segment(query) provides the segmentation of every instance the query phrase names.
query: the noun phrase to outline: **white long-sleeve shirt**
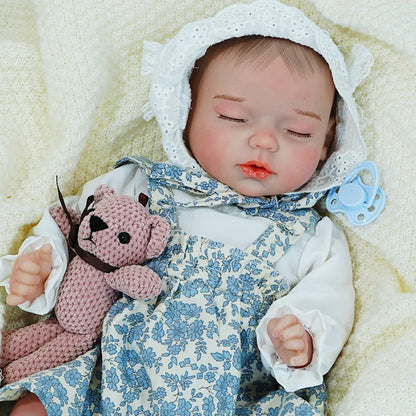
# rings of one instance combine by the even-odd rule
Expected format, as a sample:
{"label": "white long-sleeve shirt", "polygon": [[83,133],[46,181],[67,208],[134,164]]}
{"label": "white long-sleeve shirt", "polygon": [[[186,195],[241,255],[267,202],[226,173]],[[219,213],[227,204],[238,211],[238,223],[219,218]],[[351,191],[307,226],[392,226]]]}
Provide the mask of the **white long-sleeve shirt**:
{"label": "white long-sleeve shirt", "polygon": [[[322,383],[324,374],[328,372],[346,341],[353,324],[354,296],[350,258],[347,242],[343,233],[329,218],[325,217],[310,229],[277,261],[275,268],[291,286],[291,291],[285,296],[275,301],[257,328],[258,345],[264,365],[286,390],[292,391]],[[268,218],[248,216],[241,210],[230,207],[218,209],[200,207],[196,209],[178,208],[178,226],[186,232],[216,240],[245,249],[264,232],[270,222]],[[53,248],[52,271],[45,285],[45,292],[31,303],[27,302],[19,306],[24,310],[42,315],[52,310],[56,301],[58,288],[66,269],[68,257],[65,239],[49,213],[48,207],[39,223],[21,246],[18,255],[40,248],[43,243],[50,243]],[[293,369],[282,363],[278,358],[266,330],[268,321],[274,317],[280,317],[289,313],[296,315],[313,337],[314,352],[312,362],[304,369]],[[81,211],[85,205],[87,197],[92,194],[99,184],[105,183],[114,188],[116,192],[136,197],[142,192],[147,193],[147,178],[144,172],[134,164],[126,164],[87,183],[84,187],[80,197],[71,197],[65,198],[67,206]],[[14,262],[17,256],[10,255],[0,258],[0,283],[9,293],[9,277]],[[185,202],[193,198],[188,194],[179,190],[175,190],[174,196],[177,201]]]}

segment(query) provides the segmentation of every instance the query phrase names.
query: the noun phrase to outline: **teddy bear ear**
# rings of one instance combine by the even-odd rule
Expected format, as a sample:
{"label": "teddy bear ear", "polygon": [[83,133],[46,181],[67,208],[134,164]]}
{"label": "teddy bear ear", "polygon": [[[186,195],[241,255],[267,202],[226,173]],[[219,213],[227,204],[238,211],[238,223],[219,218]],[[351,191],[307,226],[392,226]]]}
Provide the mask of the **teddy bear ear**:
{"label": "teddy bear ear", "polygon": [[115,192],[110,186],[103,184],[97,187],[94,193],[94,200],[97,202],[114,194],[115,194]]}
{"label": "teddy bear ear", "polygon": [[149,197],[145,194],[144,193],[140,193],[138,199],[139,202],[145,207],[146,207]]}

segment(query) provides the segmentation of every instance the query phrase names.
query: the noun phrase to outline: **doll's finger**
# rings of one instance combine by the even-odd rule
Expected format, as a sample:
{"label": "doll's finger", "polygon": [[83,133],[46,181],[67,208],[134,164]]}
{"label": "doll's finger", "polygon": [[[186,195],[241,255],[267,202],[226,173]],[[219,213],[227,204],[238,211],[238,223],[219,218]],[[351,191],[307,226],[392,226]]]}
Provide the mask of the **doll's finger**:
{"label": "doll's finger", "polygon": [[302,353],[295,356],[290,359],[290,365],[294,367],[300,367],[305,366],[308,362],[308,357],[306,353]]}
{"label": "doll's finger", "polygon": [[272,331],[269,333],[268,334],[274,348],[277,350],[281,347],[282,343],[279,336],[280,334],[276,331]]}
{"label": "doll's finger", "polygon": [[279,332],[279,323],[280,319],[278,318],[271,318],[267,325],[267,331],[270,337],[274,337],[278,336]]}
{"label": "doll's finger", "polygon": [[46,261],[50,262],[51,261],[52,247],[50,244],[43,244],[39,250],[38,253],[42,261]]}
{"label": "doll's finger", "polygon": [[293,315],[285,315],[284,317],[280,318],[273,318],[268,322],[267,329],[269,336],[272,334],[279,334],[283,331],[288,327],[294,324],[292,317],[296,320],[296,319]]}
{"label": "doll's finger", "polygon": [[15,270],[19,269],[35,273],[38,273],[40,268],[40,263],[45,263],[50,264],[51,260],[52,246],[49,244],[43,244],[41,248],[30,253],[19,256],[16,261],[14,265]]}
{"label": "doll's finger", "polygon": [[286,349],[295,352],[299,352],[304,351],[306,347],[305,344],[304,340],[301,338],[295,338],[285,341],[283,344]]}
{"label": "doll's finger", "polygon": [[275,350],[277,351],[281,348],[283,343],[280,337],[280,332],[275,328],[279,328],[277,324],[279,320],[278,318],[275,318],[274,322],[272,322],[273,320],[270,321],[267,328],[269,337]]}
{"label": "doll's finger", "polygon": [[10,306],[16,306],[21,304],[25,302],[26,300],[26,298],[22,296],[11,293],[6,297],[6,303]]}
{"label": "doll's finger", "polygon": [[39,286],[37,285],[32,285],[24,284],[16,281],[10,284],[10,289],[11,293],[20,296],[22,296],[27,299],[32,299],[39,295]]}
{"label": "doll's finger", "polygon": [[280,339],[283,341],[296,338],[302,338],[305,332],[305,330],[302,325],[298,324],[285,328],[283,331],[280,332]]}
{"label": "doll's finger", "polygon": [[281,333],[288,328],[300,322],[298,320],[294,315],[288,314],[277,320],[280,321],[277,323],[276,330]]}
{"label": "doll's finger", "polygon": [[47,243],[43,244],[39,250],[41,253],[46,254],[46,255],[51,253],[52,251],[52,245]]}
{"label": "doll's finger", "polygon": [[18,270],[32,274],[37,274],[40,272],[41,268],[38,263],[35,262],[29,259],[25,260],[27,261],[23,261],[19,264],[18,269]]}
{"label": "doll's finger", "polygon": [[41,281],[39,276],[38,275],[19,270],[19,272],[15,274],[14,280],[10,282],[11,290],[15,292],[15,288],[18,285],[32,286],[36,286],[40,285]]}

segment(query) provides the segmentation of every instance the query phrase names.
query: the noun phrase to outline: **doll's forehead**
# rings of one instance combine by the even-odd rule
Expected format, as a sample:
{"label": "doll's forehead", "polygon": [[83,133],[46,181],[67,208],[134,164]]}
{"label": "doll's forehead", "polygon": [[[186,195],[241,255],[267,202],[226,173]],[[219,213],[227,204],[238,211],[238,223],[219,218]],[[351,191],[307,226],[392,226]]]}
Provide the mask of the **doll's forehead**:
{"label": "doll's forehead", "polygon": [[312,71],[328,65],[324,58],[310,47],[297,43],[288,39],[268,36],[250,35],[241,37],[228,39],[210,46],[202,57],[197,61],[201,65],[195,65],[196,68],[208,64],[211,60],[220,55],[226,55],[228,59],[233,60],[236,65],[250,65],[262,67],[269,65],[272,61],[278,57],[282,57],[288,68],[296,72],[300,75],[308,71]]}
{"label": "doll's forehead", "polygon": [[281,58],[292,75],[306,78],[318,72],[324,74],[330,81],[333,85],[333,78],[328,64],[322,56],[310,48],[287,39],[251,35],[238,38],[231,38],[213,45],[209,47],[203,56],[195,61],[194,68],[189,79],[189,83],[191,90],[192,100],[196,99],[198,88],[205,73],[214,61],[218,65],[216,66],[231,63],[236,69],[241,68],[257,69],[261,70],[266,68],[273,63],[276,59]]}

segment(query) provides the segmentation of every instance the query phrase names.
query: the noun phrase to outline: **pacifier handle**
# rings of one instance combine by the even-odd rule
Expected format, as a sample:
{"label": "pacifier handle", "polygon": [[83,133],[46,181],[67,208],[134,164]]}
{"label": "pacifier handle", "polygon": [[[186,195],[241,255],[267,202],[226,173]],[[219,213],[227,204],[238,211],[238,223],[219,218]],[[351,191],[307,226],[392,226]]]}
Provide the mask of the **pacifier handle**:
{"label": "pacifier handle", "polygon": [[373,162],[369,161],[365,161],[358,165],[350,173],[345,179],[343,183],[340,188],[348,183],[353,181],[361,172],[365,170],[369,171],[372,175],[373,179],[373,185],[371,193],[369,196],[368,201],[365,203],[370,206],[374,200],[377,194],[379,187],[379,179],[378,170],[376,166]]}

